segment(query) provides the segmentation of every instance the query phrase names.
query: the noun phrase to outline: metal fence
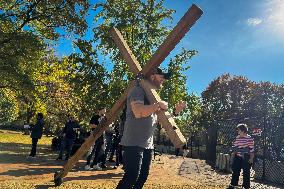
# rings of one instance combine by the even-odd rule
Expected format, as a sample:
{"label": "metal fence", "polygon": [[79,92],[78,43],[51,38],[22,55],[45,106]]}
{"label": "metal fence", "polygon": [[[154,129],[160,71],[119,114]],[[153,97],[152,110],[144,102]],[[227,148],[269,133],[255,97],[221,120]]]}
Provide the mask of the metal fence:
{"label": "metal fence", "polygon": [[264,181],[267,181],[284,185],[284,117],[255,117],[253,118],[238,119],[224,120],[220,120],[215,122],[213,128],[215,128],[216,134],[216,151],[215,156],[219,153],[230,153],[230,149],[234,140],[237,135],[236,130],[236,125],[239,123],[246,123],[249,128],[249,134],[254,138],[255,144],[255,148],[256,160],[253,166],[255,173],[254,178]]}
{"label": "metal fence", "polygon": [[[191,133],[188,140],[188,151],[189,149],[188,157],[202,159],[206,159],[207,163],[213,167],[216,165],[216,157],[218,153],[229,154],[233,143],[237,135],[236,128],[237,124],[244,123],[248,125],[248,133],[254,138],[255,144],[255,152],[256,158],[253,167],[254,173],[254,178],[258,180],[284,185],[284,117],[251,117],[249,118],[218,120],[210,124],[207,130],[194,133]],[[162,140],[161,140],[162,145],[171,145]],[[174,147],[169,151],[174,154]]]}

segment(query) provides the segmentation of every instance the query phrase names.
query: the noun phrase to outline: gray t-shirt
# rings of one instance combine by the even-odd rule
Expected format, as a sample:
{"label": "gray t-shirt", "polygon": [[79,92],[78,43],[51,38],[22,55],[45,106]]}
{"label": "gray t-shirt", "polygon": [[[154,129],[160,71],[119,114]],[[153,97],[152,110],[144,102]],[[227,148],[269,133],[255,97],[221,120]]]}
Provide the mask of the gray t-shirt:
{"label": "gray t-shirt", "polygon": [[127,99],[126,121],[124,126],[124,130],[123,135],[121,141],[121,145],[126,146],[138,146],[147,149],[154,149],[153,139],[153,135],[155,130],[155,116],[152,114],[151,116],[140,118],[135,118],[135,117],[131,109],[131,102],[134,101],[143,101],[145,105],[149,105],[149,102],[146,96],[146,94],[144,90],[141,86],[135,86],[129,93]]}

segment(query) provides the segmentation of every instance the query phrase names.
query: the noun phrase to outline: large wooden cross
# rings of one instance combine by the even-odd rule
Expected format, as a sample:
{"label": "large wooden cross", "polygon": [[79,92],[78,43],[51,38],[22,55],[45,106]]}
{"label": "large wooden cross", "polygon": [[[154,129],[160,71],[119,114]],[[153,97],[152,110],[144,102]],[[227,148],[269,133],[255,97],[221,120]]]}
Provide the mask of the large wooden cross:
{"label": "large wooden cross", "polygon": [[[199,7],[193,4],[170,33],[151,58],[144,67],[143,70],[141,67],[125,41],[119,31],[115,28],[111,28],[111,34],[121,53],[124,58],[129,66],[131,70],[135,75],[139,74],[146,78],[150,76],[164,60],[189,30],[201,16],[203,12]],[[55,173],[54,178],[55,185],[60,185],[62,182],[62,178],[66,176],[67,174],[78,161],[90,148],[94,143],[103,133],[116,118],[118,116],[124,105],[128,94],[135,84],[137,82],[132,80],[127,88],[111,109],[107,112],[105,117],[77,151],[68,161],[61,171]],[[169,137],[176,148],[182,147],[186,142],[186,141],[182,134],[176,125],[170,113],[166,111],[160,111],[157,113],[158,119],[161,124],[165,129]],[[146,79],[143,79],[139,82],[144,89],[149,100],[153,103],[161,100],[155,89]]]}

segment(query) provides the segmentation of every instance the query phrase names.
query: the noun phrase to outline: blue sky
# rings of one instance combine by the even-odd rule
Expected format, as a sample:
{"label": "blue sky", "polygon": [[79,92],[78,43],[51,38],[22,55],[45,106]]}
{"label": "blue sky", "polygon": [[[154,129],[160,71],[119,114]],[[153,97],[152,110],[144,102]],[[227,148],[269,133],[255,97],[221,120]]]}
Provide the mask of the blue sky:
{"label": "blue sky", "polygon": [[[189,62],[191,68],[186,74],[188,78],[187,86],[189,91],[199,95],[209,84],[212,80],[225,73],[229,73],[233,75],[242,75],[253,81],[268,81],[279,84],[284,84],[284,78],[283,76],[284,66],[284,0],[198,0],[194,1],[186,0],[165,0],[165,6],[175,10],[173,23],[168,23],[174,26],[185,13],[190,6],[194,3],[200,7],[204,12],[202,16],[189,32],[172,52],[170,57],[181,51],[181,47],[198,50],[199,54],[193,57]],[[69,40],[62,40],[57,48],[58,54],[61,55],[68,54],[73,51]],[[93,11],[88,19],[92,23]],[[87,38],[92,37],[91,32],[88,32]]]}

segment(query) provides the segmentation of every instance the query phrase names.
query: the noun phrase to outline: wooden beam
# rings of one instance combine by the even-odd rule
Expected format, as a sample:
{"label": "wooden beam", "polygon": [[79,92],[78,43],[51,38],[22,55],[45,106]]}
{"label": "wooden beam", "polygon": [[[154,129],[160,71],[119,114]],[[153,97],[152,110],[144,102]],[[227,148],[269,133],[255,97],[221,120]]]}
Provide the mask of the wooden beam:
{"label": "wooden beam", "polygon": [[[175,122],[173,118],[169,112],[167,111],[160,111],[157,113],[159,124],[160,122],[162,126],[166,131],[171,141],[174,145],[176,148],[180,148],[186,144],[186,140],[178,127]],[[153,103],[161,101],[161,100],[154,86],[148,81],[143,79],[141,82],[140,81],[142,87],[143,87],[150,102]]]}
{"label": "wooden beam", "polygon": [[133,54],[131,50],[124,39],[119,30],[114,27],[113,27],[110,32],[112,36],[113,39],[118,47],[120,51],[120,52],[128,65],[131,71],[136,75],[142,70],[142,69],[136,58]]}
{"label": "wooden beam", "polygon": [[144,67],[142,71],[143,75],[147,77],[151,75],[155,69],[159,66],[175,47],[195,23],[201,16],[203,12],[199,7],[194,4],[188,9],[188,10],[178,23],[170,33],[162,44],[161,44],[157,50],[151,58]]}

